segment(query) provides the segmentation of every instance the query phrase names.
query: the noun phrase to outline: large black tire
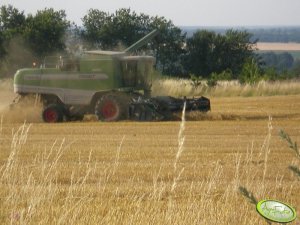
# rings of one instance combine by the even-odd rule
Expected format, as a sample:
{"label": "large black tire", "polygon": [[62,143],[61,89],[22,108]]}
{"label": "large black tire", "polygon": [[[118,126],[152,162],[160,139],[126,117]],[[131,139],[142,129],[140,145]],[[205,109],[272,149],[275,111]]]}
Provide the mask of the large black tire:
{"label": "large black tire", "polygon": [[95,109],[95,115],[97,116],[98,120],[100,120],[108,122],[113,121],[117,121],[122,119],[126,119],[128,118],[128,114],[129,100],[127,96],[108,94],[102,97],[96,102]]}
{"label": "large black tire", "polygon": [[51,104],[44,108],[42,115],[44,122],[51,123],[55,123],[64,121],[63,120],[64,115],[63,111],[63,108],[60,106],[56,104]]}

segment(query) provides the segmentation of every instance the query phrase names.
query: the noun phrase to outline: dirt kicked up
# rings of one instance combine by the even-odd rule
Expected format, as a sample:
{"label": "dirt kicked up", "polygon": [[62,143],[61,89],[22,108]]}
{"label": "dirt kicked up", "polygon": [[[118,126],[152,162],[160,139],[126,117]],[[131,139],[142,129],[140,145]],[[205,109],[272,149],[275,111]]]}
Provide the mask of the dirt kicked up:
{"label": "dirt kicked up", "polygon": [[41,117],[41,113],[42,107],[40,103],[38,103],[34,97],[25,98],[20,104],[12,104],[17,97],[17,95],[13,91],[12,81],[10,80],[4,80],[0,81],[0,118],[1,116],[3,122],[8,123],[6,122],[21,123],[25,121],[32,123],[35,122],[42,122]]}

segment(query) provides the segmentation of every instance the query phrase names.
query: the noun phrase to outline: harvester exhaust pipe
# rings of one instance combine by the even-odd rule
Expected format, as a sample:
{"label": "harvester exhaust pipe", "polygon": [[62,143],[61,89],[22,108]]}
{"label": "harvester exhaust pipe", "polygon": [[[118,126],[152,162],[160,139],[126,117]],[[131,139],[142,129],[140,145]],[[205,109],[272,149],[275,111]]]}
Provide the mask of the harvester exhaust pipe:
{"label": "harvester exhaust pipe", "polygon": [[131,46],[124,50],[125,53],[128,53],[136,50],[144,45],[150,40],[158,34],[160,32],[156,29],[155,29],[145,36],[138,41],[131,45]]}

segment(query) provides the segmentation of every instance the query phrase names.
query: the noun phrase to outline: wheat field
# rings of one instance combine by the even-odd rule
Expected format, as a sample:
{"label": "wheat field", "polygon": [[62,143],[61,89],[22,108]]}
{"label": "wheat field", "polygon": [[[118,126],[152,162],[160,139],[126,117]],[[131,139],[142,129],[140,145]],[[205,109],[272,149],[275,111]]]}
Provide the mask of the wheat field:
{"label": "wheat field", "polygon": [[[133,122],[129,121],[109,123],[91,121],[55,124],[46,124],[37,119],[32,119],[32,113],[39,110],[38,105],[29,107],[30,116],[25,123],[22,117],[18,117],[18,113],[23,115],[25,111],[10,113],[3,113],[0,119],[0,224],[171,224],[268,224],[259,215],[249,197],[258,201],[264,199],[276,199],[294,206],[299,216],[300,210],[300,178],[287,167],[300,167],[300,161],[289,147],[287,142],[279,137],[279,130],[283,129],[295,142],[300,143],[300,95],[282,96],[248,97],[211,97],[212,111],[205,114],[188,112],[176,121],[164,122]],[[292,224],[300,224],[300,220],[296,219]]]}
{"label": "wheat field", "polygon": [[266,42],[258,42],[256,45],[257,49],[263,51],[300,51],[300,44],[298,43],[294,43],[290,42],[286,43]]}

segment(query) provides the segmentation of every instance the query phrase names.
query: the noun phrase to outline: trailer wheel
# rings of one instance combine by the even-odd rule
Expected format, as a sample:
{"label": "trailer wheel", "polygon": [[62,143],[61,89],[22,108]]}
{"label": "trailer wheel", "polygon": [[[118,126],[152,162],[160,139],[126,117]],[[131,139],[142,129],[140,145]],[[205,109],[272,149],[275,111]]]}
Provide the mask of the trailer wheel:
{"label": "trailer wheel", "polygon": [[63,112],[62,108],[58,105],[54,104],[50,104],[44,109],[42,115],[44,122],[51,123],[62,122],[63,120]]}
{"label": "trailer wheel", "polygon": [[104,96],[98,100],[95,107],[95,113],[99,120],[110,122],[108,121],[117,121],[126,117],[128,113],[128,104],[122,100],[121,96],[113,95],[106,95]]}

